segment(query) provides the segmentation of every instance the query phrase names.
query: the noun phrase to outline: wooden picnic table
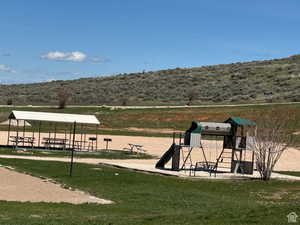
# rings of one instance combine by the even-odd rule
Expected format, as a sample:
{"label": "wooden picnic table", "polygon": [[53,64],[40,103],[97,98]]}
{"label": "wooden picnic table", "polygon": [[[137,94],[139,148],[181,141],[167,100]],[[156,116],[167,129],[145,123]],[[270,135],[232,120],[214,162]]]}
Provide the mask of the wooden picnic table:
{"label": "wooden picnic table", "polygon": [[54,138],[44,137],[43,139],[43,143],[47,149],[48,148],[52,147],[61,146],[64,150],[66,147],[68,139],[62,138]]}
{"label": "wooden picnic table", "polygon": [[19,142],[20,143],[26,144],[24,143],[30,144],[33,148],[33,146],[35,139],[34,137],[30,137],[16,136],[10,136],[10,141],[13,143],[15,143],[15,146],[18,146]]}
{"label": "wooden picnic table", "polygon": [[84,144],[88,142],[84,140],[75,140],[74,143],[74,150],[82,150],[83,148],[83,144],[84,146],[86,145]]}
{"label": "wooden picnic table", "polygon": [[145,151],[147,150],[143,149],[143,145],[128,143],[128,146],[130,146],[122,149],[127,150],[129,150],[132,154],[136,149],[136,152],[147,152]]}

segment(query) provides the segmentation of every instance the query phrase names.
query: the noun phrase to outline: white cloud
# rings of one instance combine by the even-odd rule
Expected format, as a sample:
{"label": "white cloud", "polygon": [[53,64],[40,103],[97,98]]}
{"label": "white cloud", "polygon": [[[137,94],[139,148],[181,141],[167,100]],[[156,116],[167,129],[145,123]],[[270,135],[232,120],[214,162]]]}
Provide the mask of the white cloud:
{"label": "white cloud", "polygon": [[17,72],[8,66],[3,64],[2,64],[0,64],[0,71],[8,72],[13,73]]}
{"label": "white cloud", "polygon": [[87,56],[85,53],[79,51],[69,52],[51,51],[53,52],[49,52],[45,55],[41,56],[41,58],[50,60],[63,61],[80,62],[82,62],[86,60]]}

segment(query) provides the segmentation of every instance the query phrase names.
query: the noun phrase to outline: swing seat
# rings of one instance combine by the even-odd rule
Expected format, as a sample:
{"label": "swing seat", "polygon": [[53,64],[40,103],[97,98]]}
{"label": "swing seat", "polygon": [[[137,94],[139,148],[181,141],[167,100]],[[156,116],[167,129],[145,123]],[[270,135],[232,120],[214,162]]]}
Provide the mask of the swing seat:
{"label": "swing seat", "polygon": [[196,174],[196,171],[202,171],[211,172],[213,171],[215,166],[215,162],[208,162],[203,161],[199,162],[196,162],[196,164],[191,166],[190,169],[190,177],[193,171],[193,176],[197,175]]}

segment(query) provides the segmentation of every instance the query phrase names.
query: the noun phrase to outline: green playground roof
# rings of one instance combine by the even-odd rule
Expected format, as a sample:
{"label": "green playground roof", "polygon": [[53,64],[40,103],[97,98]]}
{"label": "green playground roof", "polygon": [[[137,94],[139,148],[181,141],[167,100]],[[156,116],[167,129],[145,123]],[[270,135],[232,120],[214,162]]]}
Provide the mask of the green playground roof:
{"label": "green playground roof", "polygon": [[192,124],[191,128],[189,130],[194,133],[201,133],[202,129],[202,127],[200,123],[195,121],[193,121]]}
{"label": "green playground roof", "polygon": [[240,126],[256,126],[256,123],[252,121],[245,119],[244,119],[237,117],[231,117],[226,121],[224,122],[229,122],[227,121],[231,120],[235,123]]}

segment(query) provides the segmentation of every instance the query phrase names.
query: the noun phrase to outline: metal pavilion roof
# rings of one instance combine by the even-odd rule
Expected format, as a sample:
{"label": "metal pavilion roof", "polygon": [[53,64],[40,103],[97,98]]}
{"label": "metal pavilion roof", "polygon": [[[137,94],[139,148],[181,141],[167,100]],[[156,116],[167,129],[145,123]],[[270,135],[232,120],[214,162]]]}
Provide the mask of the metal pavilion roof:
{"label": "metal pavilion roof", "polygon": [[31,124],[28,122],[23,120],[19,120],[19,122],[16,121],[18,120],[12,119],[10,120],[12,121],[7,120],[0,123],[0,125],[3,125],[8,126],[8,125],[12,126],[16,126],[23,127],[24,125],[28,127],[31,127]]}
{"label": "metal pavilion roof", "polygon": [[45,112],[22,111],[21,111],[13,110],[8,118],[12,119],[30,121],[44,121],[51,122],[68,123],[72,123],[77,122],[75,123],[82,124],[99,125],[100,123],[96,116],[92,115],[72,114],[59,113]]}

